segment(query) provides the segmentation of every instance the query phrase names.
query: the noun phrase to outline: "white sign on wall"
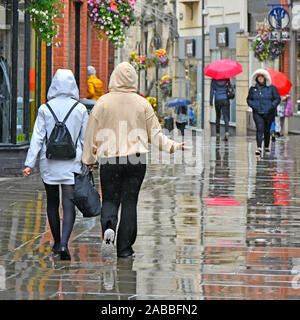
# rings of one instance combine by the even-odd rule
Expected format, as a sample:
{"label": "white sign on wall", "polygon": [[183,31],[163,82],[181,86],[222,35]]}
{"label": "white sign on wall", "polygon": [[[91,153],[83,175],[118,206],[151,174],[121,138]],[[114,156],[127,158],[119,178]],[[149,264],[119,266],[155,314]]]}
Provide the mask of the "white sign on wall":
{"label": "white sign on wall", "polygon": [[300,31],[300,2],[299,4],[295,4],[292,9],[292,29],[295,31]]}

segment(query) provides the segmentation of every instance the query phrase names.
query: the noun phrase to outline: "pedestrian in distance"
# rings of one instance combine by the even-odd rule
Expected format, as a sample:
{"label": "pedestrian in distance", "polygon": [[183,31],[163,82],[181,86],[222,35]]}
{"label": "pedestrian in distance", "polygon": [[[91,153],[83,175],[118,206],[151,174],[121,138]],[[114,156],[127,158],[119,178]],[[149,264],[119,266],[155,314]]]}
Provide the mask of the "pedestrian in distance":
{"label": "pedestrian in distance", "polygon": [[227,88],[231,86],[230,79],[222,79],[218,80],[212,79],[211,83],[210,94],[210,107],[213,108],[213,103],[215,100],[216,122],[216,140],[219,141],[220,137],[220,128],[221,112],[225,123],[225,133],[224,140],[228,142],[229,136],[229,128],[230,106],[230,102],[227,93]]}
{"label": "pedestrian in distance", "polygon": [[[166,152],[173,153],[177,150],[187,150],[183,143],[177,143],[171,140],[161,132],[161,127],[152,107],[148,101],[137,93],[138,83],[138,77],[134,68],[128,62],[123,62],[116,67],[111,76],[109,86],[109,93],[102,96],[93,108],[87,125],[82,162],[88,166],[95,164],[98,159],[100,166],[100,177],[102,193],[102,206],[101,221],[103,241],[101,247],[102,256],[109,257],[113,254],[115,238],[116,238],[117,257],[129,257],[135,255],[132,247],[135,242],[137,233],[137,205],[139,193],[146,171],[146,156],[149,142],[157,146]],[[118,210],[121,205],[121,216],[119,226],[117,231],[118,217]]]}
{"label": "pedestrian in distance", "polygon": [[279,105],[277,107],[277,112],[275,118],[275,135],[278,137],[282,136],[284,131],[284,127],[285,115],[286,108],[289,97],[289,95],[283,95],[285,96],[281,96],[281,101]]}
{"label": "pedestrian in distance", "polygon": [[195,106],[195,103],[194,103],[190,105],[189,108],[189,124],[190,126],[194,126],[195,124],[195,114],[194,110]]}
{"label": "pedestrian in distance", "polygon": [[271,84],[271,79],[269,73],[263,69],[258,69],[253,73],[252,78],[252,85],[249,90],[247,101],[248,105],[252,108],[253,112],[253,118],[256,125],[256,135],[257,147],[256,154],[261,156],[262,150],[262,143],[264,140],[264,148],[265,152],[270,152],[269,143],[270,145],[270,131],[272,123],[274,120],[276,112],[276,109],[281,100],[280,96],[276,87]]}
{"label": "pedestrian in distance", "polygon": [[184,134],[185,128],[189,121],[190,115],[189,116],[189,111],[187,106],[178,106],[180,107],[176,107],[176,126],[179,131],[180,129],[181,136],[184,137]]}
{"label": "pedestrian in distance", "polygon": [[[68,244],[75,220],[75,207],[72,201],[74,186],[74,173],[80,174],[82,166],[81,160],[83,147],[85,130],[88,119],[88,115],[86,107],[82,104],[78,102],[79,98],[79,91],[73,74],[71,70],[63,69],[59,69],[55,74],[47,94],[48,103],[40,106],[34,128],[23,172],[24,177],[30,176],[31,172],[35,165],[39,153],[40,155],[40,173],[45,187],[47,198],[47,215],[54,242],[52,249],[53,253],[60,254],[61,260],[70,260],[71,256],[69,251]],[[52,136],[62,128],[69,132],[70,140],[68,145],[61,149],[61,157],[67,158],[63,160],[55,160],[58,156],[52,151],[49,153]],[[59,211],[60,198],[59,191],[61,185],[62,195],[63,219],[61,236],[61,229]],[[71,144],[73,155],[67,150],[66,155],[62,155]],[[64,119],[65,128],[62,123]]]}
{"label": "pedestrian in distance", "polygon": [[92,66],[88,66],[88,94],[87,98],[93,100],[98,100],[104,93],[103,88],[103,84],[101,80],[96,76],[96,69]]}

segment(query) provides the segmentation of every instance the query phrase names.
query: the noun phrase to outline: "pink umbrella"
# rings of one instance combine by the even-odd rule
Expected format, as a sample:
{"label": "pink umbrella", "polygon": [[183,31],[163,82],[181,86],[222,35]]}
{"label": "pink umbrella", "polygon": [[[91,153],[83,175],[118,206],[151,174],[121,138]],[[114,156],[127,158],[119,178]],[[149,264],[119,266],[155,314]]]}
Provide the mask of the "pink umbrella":
{"label": "pink umbrella", "polygon": [[217,80],[224,79],[229,79],[234,77],[240,73],[243,72],[242,66],[238,62],[227,59],[222,59],[224,60],[217,60],[211,63],[204,68],[205,75]]}

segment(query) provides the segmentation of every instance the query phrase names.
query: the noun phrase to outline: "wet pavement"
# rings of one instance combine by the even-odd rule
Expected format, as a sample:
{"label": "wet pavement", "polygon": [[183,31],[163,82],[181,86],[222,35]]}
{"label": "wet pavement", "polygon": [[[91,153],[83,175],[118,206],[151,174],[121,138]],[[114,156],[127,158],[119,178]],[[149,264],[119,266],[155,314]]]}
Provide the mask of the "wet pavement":
{"label": "wet pavement", "polygon": [[194,145],[193,158],[186,164],[149,165],[139,200],[138,215],[138,234],[134,249],[137,257],[106,260],[101,255],[100,218],[84,219],[78,214],[69,246],[72,256],[72,262],[60,261],[58,257],[51,254],[51,237],[45,211],[45,194],[39,174],[26,179],[19,178],[0,181],[0,299],[18,299],[57,300],[80,299],[114,300],[159,299],[163,300],[246,299],[300,299],[300,291],[300,136],[291,136],[279,139],[272,146],[271,152],[258,159],[254,154],[256,147],[254,137],[232,137],[228,143],[222,142],[216,144],[215,137],[207,137],[202,143],[195,145],[195,139],[187,138],[187,144]]}

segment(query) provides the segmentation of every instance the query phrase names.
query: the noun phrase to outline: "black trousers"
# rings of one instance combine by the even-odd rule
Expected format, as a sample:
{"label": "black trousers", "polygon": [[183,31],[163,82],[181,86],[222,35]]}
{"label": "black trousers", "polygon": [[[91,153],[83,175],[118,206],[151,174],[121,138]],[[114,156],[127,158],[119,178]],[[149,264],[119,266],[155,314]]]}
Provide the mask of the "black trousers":
{"label": "black trousers", "polygon": [[220,135],[220,127],[221,113],[223,114],[223,118],[225,123],[225,132],[228,133],[229,133],[229,126],[230,108],[230,103],[228,99],[224,99],[226,100],[217,100],[215,101],[216,119],[216,134]]}
{"label": "black trousers", "polygon": [[272,123],[273,122],[275,117],[275,113],[274,112],[267,114],[258,114],[257,112],[253,111],[253,118],[256,125],[256,133],[257,147],[261,148],[262,146],[262,142],[264,139],[264,147],[268,149],[270,142],[270,131]]}
{"label": "black trousers", "polygon": [[121,214],[119,226],[117,234],[117,256],[129,256],[134,252],[132,246],[136,240],[137,230],[137,205],[139,192],[146,172],[146,165],[145,158],[141,157],[142,163],[136,163],[135,159],[133,164],[128,157],[123,158],[114,158],[115,164],[113,164],[111,160],[107,163],[102,163],[100,166],[100,175],[102,191],[102,207],[101,222],[103,236],[106,229],[110,228],[116,231],[118,220],[118,211],[121,204]]}
{"label": "black trousers", "polygon": [[182,136],[184,136],[184,131],[187,124],[187,122],[182,123],[176,122],[176,126],[179,131],[180,129],[181,135]]}
{"label": "black trousers", "polygon": [[73,198],[74,185],[61,185],[62,191],[63,220],[62,229],[62,236],[61,233],[61,225],[59,213],[60,196],[59,195],[59,185],[49,185],[44,182],[47,198],[47,215],[50,227],[54,242],[55,247],[58,248],[59,245],[67,245],[73,228],[76,216],[75,215],[75,206],[71,199]]}

